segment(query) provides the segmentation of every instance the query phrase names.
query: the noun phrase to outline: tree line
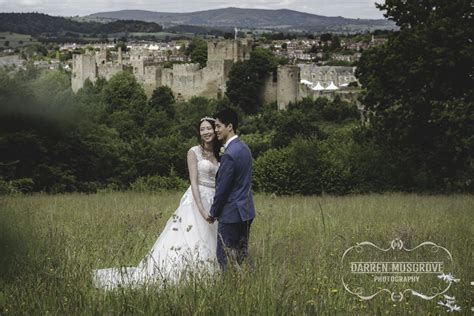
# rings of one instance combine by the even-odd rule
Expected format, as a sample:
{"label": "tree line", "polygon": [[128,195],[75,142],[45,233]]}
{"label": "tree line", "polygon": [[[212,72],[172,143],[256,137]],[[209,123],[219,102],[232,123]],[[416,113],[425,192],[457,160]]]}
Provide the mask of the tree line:
{"label": "tree line", "polygon": [[0,13],[0,32],[11,32],[23,34],[27,34],[37,36],[42,35],[57,36],[69,32],[88,34],[106,34],[126,32],[159,32],[164,29],[161,25],[151,22],[125,20],[121,20],[107,23],[89,22],[81,22],[66,18],[51,16],[39,13]]}

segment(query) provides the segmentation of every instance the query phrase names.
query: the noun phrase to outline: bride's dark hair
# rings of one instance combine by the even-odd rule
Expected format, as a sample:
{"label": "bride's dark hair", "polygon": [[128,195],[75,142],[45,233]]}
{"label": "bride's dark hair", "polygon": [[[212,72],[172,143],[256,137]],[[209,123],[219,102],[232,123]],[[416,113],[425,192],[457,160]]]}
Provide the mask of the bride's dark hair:
{"label": "bride's dark hair", "polygon": [[[201,140],[200,131],[201,124],[205,121],[211,124],[213,130],[215,135],[215,119],[210,118],[205,117],[207,118],[202,118],[197,127],[197,135],[200,145],[204,150],[204,142]],[[221,142],[217,139],[217,135],[216,134],[213,143],[213,153],[217,161],[220,161],[219,150],[220,152]]]}

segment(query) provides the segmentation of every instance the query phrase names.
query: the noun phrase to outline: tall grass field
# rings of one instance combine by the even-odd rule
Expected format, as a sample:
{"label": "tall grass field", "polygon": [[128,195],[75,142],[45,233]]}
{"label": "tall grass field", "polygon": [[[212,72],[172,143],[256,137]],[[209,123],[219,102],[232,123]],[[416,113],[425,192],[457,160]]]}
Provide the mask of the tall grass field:
{"label": "tall grass field", "polygon": [[[15,196],[0,196],[0,315],[117,315],[313,315],[317,314],[342,315],[436,315],[446,313],[446,308],[438,303],[447,299],[442,295],[428,301],[408,293],[399,301],[393,301],[388,292],[382,292],[369,300],[362,300],[344,289],[341,279],[348,272],[341,259],[344,251],[360,242],[369,241],[383,248],[389,247],[392,240],[398,238],[411,248],[427,240],[449,249],[453,259],[449,272],[458,279],[445,294],[455,298],[455,302],[460,308],[459,314],[471,314],[474,306],[474,287],[470,284],[474,279],[474,197],[469,195],[431,196],[398,193],[375,195],[296,197],[255,196],[257,215],[252,227],[249,249],[251,264],[244,265],[240,271],[230,271],[210,279],[188,279],[177,285],[163,284],[146,288],[122,288],[116,291],[97,290],[92,283],[91,271],[100,268],[136,265],[149,250],[178,205],[182,193],[115,193]],[[396,285],[409,288],[409,283]],[[391,284],[380,284],[380,289]]]}

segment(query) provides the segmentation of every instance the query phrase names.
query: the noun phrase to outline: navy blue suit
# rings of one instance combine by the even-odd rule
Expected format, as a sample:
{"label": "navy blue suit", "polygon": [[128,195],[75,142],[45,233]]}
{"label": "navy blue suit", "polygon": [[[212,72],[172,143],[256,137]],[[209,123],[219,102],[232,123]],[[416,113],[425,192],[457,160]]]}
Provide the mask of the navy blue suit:
{"label": "navy blue suit", "polygon": [[224,268],[229,255],[235,256],[236,261],[240,264],[247,255],[248,241],[250,230],[250,226],[255,216],[255,210],[251,188],[252,166],[252,156],[250,150],[247,145],[236,138],[230,142],[221,158],[220,165],[216,178],[216,189],[214,199],[210,211],[210,215],[218,219],[218,232],[217,255],[220,266]]}

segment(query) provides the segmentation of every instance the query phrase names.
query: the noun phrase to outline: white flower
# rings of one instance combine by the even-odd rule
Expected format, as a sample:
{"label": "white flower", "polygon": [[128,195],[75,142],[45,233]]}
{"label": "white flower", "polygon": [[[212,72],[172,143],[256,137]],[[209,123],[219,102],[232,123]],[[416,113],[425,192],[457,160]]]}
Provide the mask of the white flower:
{"label": "white flower", "polygon": [[446,310],[449,312],[457,311],[461,311],[461,307],[455,304],[453,305],[449,305],[449,304],[445,307],[449,308]]}
{"label": "white flower", "polygon": [[453,296],[444,295],[445,299],[447,300],[445,304],[445,302],[439,301],[438,304],[445,307],[447,312],[460,311],[461,311],[461,307],[455,304],[455,297]]}
{"label": "white flower", "polygon": [[439,301],[438,304],[447,308],[446,312],[460,311],[461,309],[461,307],[455,304],[454,305],[449,303],[450,302],[445,303],[441,301]]}
{"label": "white flower", "polygon": [[449,283],[456,283],[460,281],[460,279],[456,279],[451,273],[447,274],[447,275],[443,273],[443,274],[436,276],[439,278],[443,280],[448,282]]}

